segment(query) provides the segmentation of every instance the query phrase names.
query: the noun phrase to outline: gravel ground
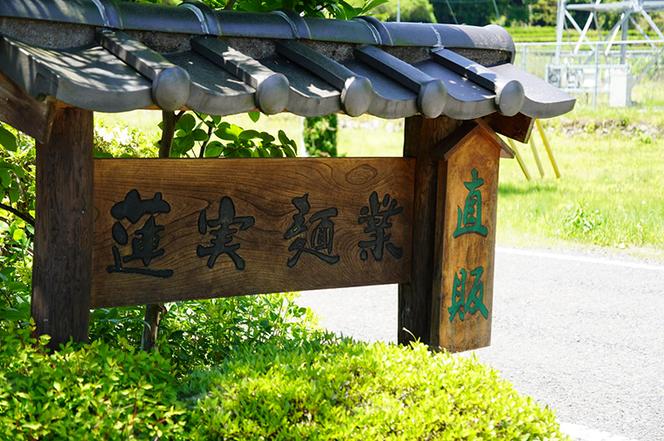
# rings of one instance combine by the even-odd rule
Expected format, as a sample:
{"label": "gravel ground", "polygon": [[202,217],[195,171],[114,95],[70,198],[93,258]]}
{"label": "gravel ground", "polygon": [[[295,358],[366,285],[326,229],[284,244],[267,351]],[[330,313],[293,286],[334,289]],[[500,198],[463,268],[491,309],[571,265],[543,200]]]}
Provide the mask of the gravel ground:
{"label": "gravel ground", "polygon": [[[494,298],[492,346],[474,352],[480,360],[496,368],[522,392],[532,396],[556,410],[559,419],[575,438],[582,441],[635,439],[645,441],[664,440],[664,267],[637,262],[609,260],[605,256],[567,255],[499,248],[496,255],[496,274]],[[396,341],[397,286],[384,286],[305,292],[298,303],[315,309],[324,327],[366,341]]]}

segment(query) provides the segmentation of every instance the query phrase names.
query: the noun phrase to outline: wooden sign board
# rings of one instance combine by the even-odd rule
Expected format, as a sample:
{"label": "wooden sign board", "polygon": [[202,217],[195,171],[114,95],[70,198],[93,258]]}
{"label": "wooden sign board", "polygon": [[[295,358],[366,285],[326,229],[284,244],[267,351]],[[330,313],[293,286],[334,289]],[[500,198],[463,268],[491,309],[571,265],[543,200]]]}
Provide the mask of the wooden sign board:
{"label": "wooden sign board", "polygon": [[434,279],[434,321],[436,325],[433,330],[432,341],[453,352],[462,351],[490,345],[495,242],[496,206],[499,162],[502,146],[494,132],[480,124],[469,129],[462,127],[466,132],[440,163],[441,175],[447,178],[441,184],[438,210],[444,221],[438,225],[436,244],[443,244],[438,250],[437,270],[442,276]]}
{"label": "wooden sign board", "polygon": [[94,226],[92,308],[262,293],[406,282],[409,278],[411,255],[412,202],[414,191],[414,160],[405,158],[347,159],[301,159],[112,159],[96,160],[94,166]]}

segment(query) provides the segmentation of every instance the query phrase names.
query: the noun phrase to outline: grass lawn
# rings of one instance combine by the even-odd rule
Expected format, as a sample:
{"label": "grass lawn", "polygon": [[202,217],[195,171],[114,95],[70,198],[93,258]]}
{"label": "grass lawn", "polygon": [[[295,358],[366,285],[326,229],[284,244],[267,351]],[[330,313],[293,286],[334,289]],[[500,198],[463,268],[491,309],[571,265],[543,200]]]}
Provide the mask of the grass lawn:
{"label": "grass lawn", "polygon": [[562,179],[555,179],[540,143],[540,154],[545,166],[545,178],[540,180],[529,146],[519,146],[530,171],[537,179],[527,183],[515,161],[503,161],[499,190],[498,243],[521,245],[532,244],[549,245],[567,241],[619,248],[631,248],[638,254],[661,254],[664,250],[664,142],[661,136],[664,124],[660,124],[657,134],[649,134],[645,125],[643,131],[638,128],[616,126],[605,128],[591,120],[569,124],[573,121],[566,117],[549,127],[548,133],[562,172]]}
{"label": "grass lawn", "polygon": [[[545,178],[539,177],[529,145],[517,145],[534,179],[526,182],[515,160],[503,160],[501,164],[498,218],[498,242],[503,245],[524,246],[551,246],[562,247],[592,245],[626,250],[636,255],[664,259],[664,108],[652,106],[623,109],[594,109],[580,105],[573,113],[544,123],[562,173],[562,179],[555,179],[538,136],[535,137],[545,168]],[[364,116],[356,119],[344,117],[340,118],[339,152],[349,156],[401,156],[403,120],[385,120]],[[292,139],[301,140],[302,118],[283,114],[270,117],[263,116],[256,125],[245,115],[232,116],[228,119],[247,128],[254,126],[273,133],[282,128]],[[129,118],[125,115],[102,115],[106,125],[122,125],[130,120],[135,127],[146,132],[149,139],[158,139],[157,119],[159,112],[134,112]]]}

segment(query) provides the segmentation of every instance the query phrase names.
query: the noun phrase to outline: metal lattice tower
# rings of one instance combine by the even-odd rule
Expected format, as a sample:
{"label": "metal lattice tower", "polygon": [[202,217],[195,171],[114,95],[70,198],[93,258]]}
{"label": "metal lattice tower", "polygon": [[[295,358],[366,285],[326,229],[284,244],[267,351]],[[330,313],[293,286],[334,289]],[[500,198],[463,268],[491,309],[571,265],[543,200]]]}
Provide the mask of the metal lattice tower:
{"label": "metal lattice tower", "polygon": [[[652,47],[656,48],[655,44],[644,29],[640,26],[635,16],[642,16],[660,40],[664,40],[664,34],[652,18],[649,12],[664,11],[664,0],[635,0],[610,3],[604,3],[600,0],[595,0],[590,3],[568,3],[564,0],[558,0],[557,22],[556,33],[557,43],[555,59],[556,64],[560,62],[560,56],[563,32],[568,22],[578,32],[579,36],[572,53],[576,55],[584,42],[589,42],[588,33],[593,21],[597,29],[600,29],[598,14],[612,12],[620,12],[620,17],[609,32],[606,42],[605,55],[609,53],[618,33],[621,32],[622,42],[627,40],[630,23],[637,29],[646,41],[650,42]],[[588,11],[588,17],[582,28],[569,11]],[[627,45],[621,44],[620,62],[625,63]]]}
{"label": "metal lattice tower", "polygon": [[[630,105],[632,87],[640,81],[643,76],[653,68],[657,69],[664,51],[664,33],[652,17],[651,13],[664,11],[664,0],[635,0],[619,1],[610,3],[602,0],[591,0],[586,3],[567,3],[567,0],[558,0],[556,36],[556,44],[553,62],[546,67],[547,81],[570,92],[591,92],[593,105],[597,104],[598,94],[609,94],[609,105],[618,106]],[[607,32],[602,32],[600,17],[610,13],[619,17]],[[633,69],[635,63],[627,61],[631,59],[641,58],[646,60],[645,68],[639,68],[640,72],[635,77]],[[574,41],[563,42],[563,35],[566,28],[576,31]],[[628,32],[631,25],[641,34],[641,40],[629,40]],[[599,36],[591,41],[589,32],[593,24]],[[588,13],[585,23],[578,18],[585,13]],[[619,45],[619,51],[611,51],[614,45]],[[649,46],[649,50],[643,51],[644,45]],[[631,43],[633,49],[628,52]],[[563,51],[563,47],[571,48]]]}

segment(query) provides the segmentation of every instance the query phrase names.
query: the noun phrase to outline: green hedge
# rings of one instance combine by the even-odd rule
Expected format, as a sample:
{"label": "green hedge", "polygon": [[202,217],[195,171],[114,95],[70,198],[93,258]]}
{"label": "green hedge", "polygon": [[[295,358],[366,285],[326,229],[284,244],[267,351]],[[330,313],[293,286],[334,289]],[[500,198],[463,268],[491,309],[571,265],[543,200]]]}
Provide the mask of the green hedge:
{"label": "green hedge", "polygon": [[191,417],[197,422],[200,439],[262,439],[371,440],[488,439],[512,440],[563,439],[552,411],[538,405],[530,398],[520,396],[511,385],[498,377],[496,372],[478,363],[475,359],[442,354],[432,355],[424,345],[418,344],[410,348],[381,344],[368,345],[346,341],[335,345],[306,345],[282,351],[267,345],[238,352],[215,370],[189,382],[204,384],[194,396],[206,396],[196,404]]}
{"label": "green hedge", "polygon": [[[215,321],[215,312],[208,319],[221,327],[229,318],[240,327],[206,336],[197,335],[197,326],[213,326],[192,320],[170,330],[182,339],[175,349],[147,354],[136,350],[132,344],[121,336],[112,341],[98,340],[78,348],[70,344],[57,353],[48,353],[43,343],[30,338],[28,328],[18,328],[7,321],[0,329],[0,439],[22,440],[149,439],[197,440],[310,439],[451,439],[562,439],[552,411],[520,395],[493,371],[473,359],[443,353],[433,354],[420,344],[407,348],[390,345],[358,343],[312,329],[306,316],[297,322],[288,320],[300,310],[287,296],[265,296],[272,305],[261,314],[258,310],[267,304],[255,297],[234,301],[249,304],[206,304],[206,309],[225,311],[231,308],[244,308],[238,315],[258,314],[255,321],[246,323],[232,315]],[[240,340],[228,335],[248,333],[254,337]],[[179,347],[188,343],[193,348],[184,355]],[[284,314],[274,315],[278,304],[285,305]],[[205,337],[202,345],[195,344],[198,337]],[[305,336],[301,333],[305,323],[309,328]]]}

